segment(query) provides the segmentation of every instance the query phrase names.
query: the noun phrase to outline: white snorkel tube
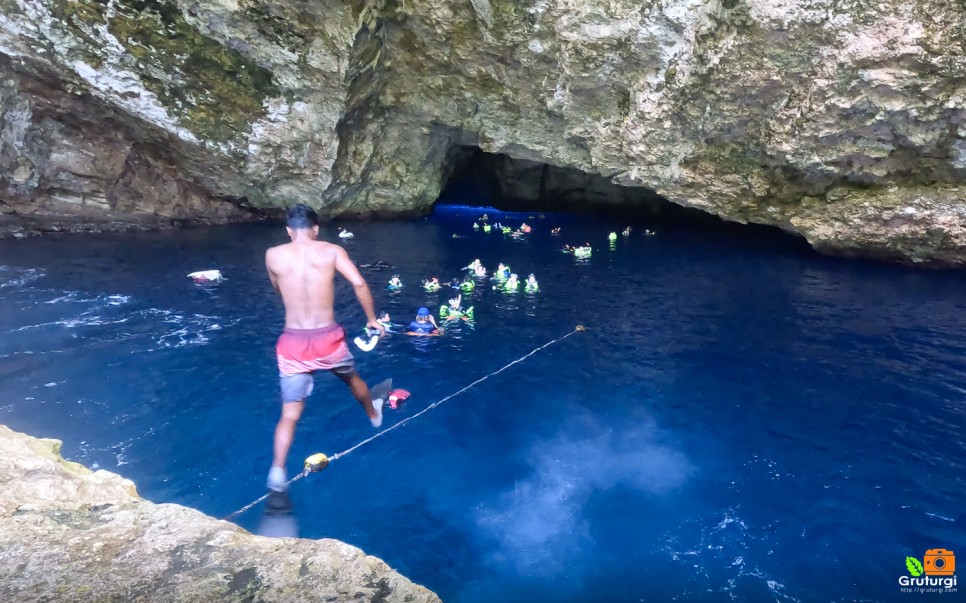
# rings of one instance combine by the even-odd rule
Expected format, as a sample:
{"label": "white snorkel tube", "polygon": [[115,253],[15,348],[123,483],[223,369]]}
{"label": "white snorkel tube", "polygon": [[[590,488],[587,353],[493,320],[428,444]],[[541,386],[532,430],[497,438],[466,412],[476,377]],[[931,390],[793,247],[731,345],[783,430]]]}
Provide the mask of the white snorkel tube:
{"label": "white snorkel tube", "polygon": [[365,352],[370,352],[375,348],[379,340],[378,330],[370,330],[367,326],[366,332],[369,337],[368,341],[364,340],[361,336],[355,338],[354,341],[355,345],[361,350]]}

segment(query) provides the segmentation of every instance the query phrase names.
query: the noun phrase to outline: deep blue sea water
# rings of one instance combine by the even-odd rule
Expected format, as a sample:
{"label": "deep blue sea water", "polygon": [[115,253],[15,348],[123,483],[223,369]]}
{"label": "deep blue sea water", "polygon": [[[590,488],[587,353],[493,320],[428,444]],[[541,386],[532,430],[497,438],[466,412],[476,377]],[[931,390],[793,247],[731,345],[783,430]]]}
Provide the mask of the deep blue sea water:
{"label": "deep blue sea water", "polygon": [[[302,537],[333,537],[360,547],[450,601],[914,601],[930,597],[898,592],[906,555],[922,559],[926,548],[952,549],[966,563],[966,272],[921,270],[818,256],[796,240],[754,228],[677,225],[644,238],[640,222],[610,250],[605,235],[625,224],[580,216],[489,214],[516,227],[525,218],[535,231],[522,241],[470,230],[474,209],[445,208],[426,220],[346,224],[356,237],[344,244],[358,263],[388,262],[394,270],[364,269],[380,309],[407,323],[419,305],[439,306],[451,293],[426,294],[417,285],[422,277],[452,278],[475,257],[492,269],[501,260],[541,281],[539,294],[508,294],[481,287],[471,296],[477,319],[430,340],[391,335],[371,353],[356,353],[361,374],[371,382],[389,375],[414,394],[401,411],[387,411],[388,426],[583,323],[590,328],[550,347],[292,486]],[[148,234],[57,236],[0,243],[0,421],[20,431],[63,440],[65,457],[132,478],[143,496],[224,516],[262,494],[279,407],[273,345],[282,324],[281,306],[264,273],[263,249],[286,239],[282,227],[264,224]],[[362,411],[335,377],[319,376],[288,459],[291,473],[308,453],[342,451],[374,432]],[[365,322],[348,286],[339,285],[336,311],[351,333]],[[229,279],[217,286],[194,286],[186,273],[218,267]],[[558,247],[588,241],[596,248],[589,262],[561,254]],[[383,287],[394,272],[408,287],[393,294]],[[258,525],[259,509],[237,520],[249,530]],[[333,241],[334,224],[322,230]]]}

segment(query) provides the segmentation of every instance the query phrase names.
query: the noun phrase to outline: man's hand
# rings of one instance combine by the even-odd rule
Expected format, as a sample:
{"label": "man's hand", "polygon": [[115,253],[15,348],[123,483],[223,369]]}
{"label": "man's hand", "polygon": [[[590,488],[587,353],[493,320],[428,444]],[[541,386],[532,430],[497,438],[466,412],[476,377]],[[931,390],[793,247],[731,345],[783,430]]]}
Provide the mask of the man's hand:
{"label": "man's hand", "polygon": [[366,323],[366,327],[371,334],[371,331],[376,331],[379,336],[385,336],[385,329],[383,325],[376,320],[371,320]]}

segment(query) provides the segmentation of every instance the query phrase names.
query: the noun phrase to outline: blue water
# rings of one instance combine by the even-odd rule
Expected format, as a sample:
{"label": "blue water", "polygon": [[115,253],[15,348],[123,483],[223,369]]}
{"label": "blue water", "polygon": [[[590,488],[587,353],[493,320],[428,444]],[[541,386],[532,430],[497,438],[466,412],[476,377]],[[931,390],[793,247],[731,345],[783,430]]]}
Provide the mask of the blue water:
{"label": "blue water", "polygon": [[[476,256],[489,268],[505,260],[523,277],[534,271],[543,289],[537,294],[507,294],[480,287],[471,297],[478,319],[431,340],[391,335],[370,354],[357,353],[361,375],[372,381],[389,375],[414,394],[402,410],[386,412],[388,426],[582,323],[589,327],[292,486],[302,537],[334,537],[360,547],[450,601],[870,601],[922,599],[898,590],[906,556],[942,547],[966,556],[966,444],[966,272],[922,270],[820,257],[797,241],[753,228],[676,225],[642,237],[640,224],[609,251],[605,234],[623,225],[578,216],[533,216],[534,233],[522,241],[470,230],[470,209],[446,208],[427,220],[347,224],[356,236],[345,245],[357,263],[389,262],[395,270],[364,269],[380,309],[407,323],[418,305],[439,306],[451,293],[427,294],[416,286],[423,277],[451,278]],[[282,324],[281,306],[264,273],[263,249],[286,238],[278,225],[251,225],[161,233],[52,237],[0,243],[0,421],[24,432],[63,440],[65,457],[132,478],[146,498],[190,506],[223,517],[262,494],[278,407],[273,345]],[[291,472],[308,453],[341,451],[373,433],[362,411],[335,377],[319,376],[289,457]],[[351,332],[365,320],[344,282],[337,291],[337,313]],[[186,272],[219,267],[229,280],[215,286],[193,286]],[[584,263],[557,251],[563,243],[593,243],[594,256]],[[394,271],[408,286],[396,294],[383,288]],[[239,517],[242,527],[256,528],[258,509]],[[517,226],[520,215],[500,219]],[[322,232],[334,241],[334,224]]]}

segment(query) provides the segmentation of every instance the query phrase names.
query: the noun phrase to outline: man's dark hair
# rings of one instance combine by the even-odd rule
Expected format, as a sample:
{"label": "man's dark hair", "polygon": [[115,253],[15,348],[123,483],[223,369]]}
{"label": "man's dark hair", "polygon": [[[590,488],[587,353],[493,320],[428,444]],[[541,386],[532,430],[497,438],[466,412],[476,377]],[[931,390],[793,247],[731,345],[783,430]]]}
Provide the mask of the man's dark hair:
{"label": "man's dark hair", "polygon": [[303,203],[298,203],[288,208],[286,215],[287,226],[294,230],[311,228],[317,225],[317,215],[315,211]]}

